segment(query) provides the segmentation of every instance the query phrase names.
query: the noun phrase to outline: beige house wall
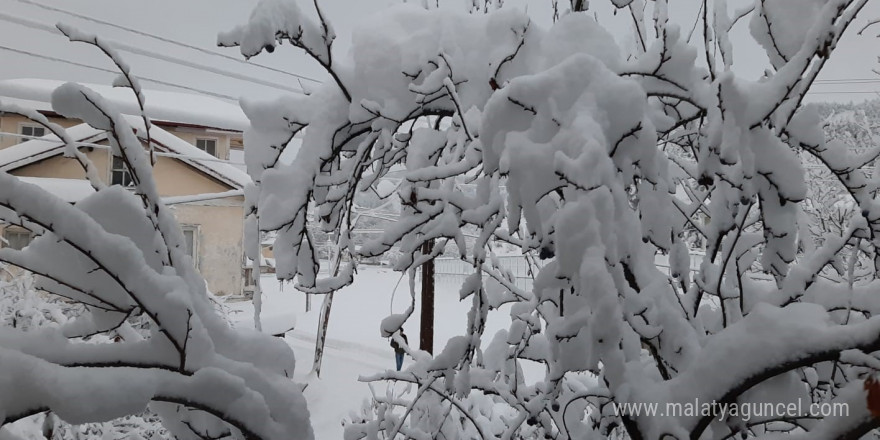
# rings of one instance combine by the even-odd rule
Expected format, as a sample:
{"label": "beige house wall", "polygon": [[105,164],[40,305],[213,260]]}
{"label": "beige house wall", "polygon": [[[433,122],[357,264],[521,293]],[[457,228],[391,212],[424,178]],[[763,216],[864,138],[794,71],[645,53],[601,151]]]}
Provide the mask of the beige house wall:
{"label": "beige house wall", "polygon": [[[243,285],[242,277],[243,253],[242,243],[243,235],[243,197],[237,197],[187,204],[169,205],[181,226],[194,228],[197,232],[197,266],[212,292],[219,295],[241,294]],[[233,188],[174,158],[158,157],[154,173],[160,195],[164,197],[214,193],[229,191]],[[19,176],[78,179],[85,179],[84,171],[75,160],[58,155],[14,170],[12,174]],[[83,149],[99,170],[103,170],[101,177],[106,182],[110,181],[110,155],[108,149],[95,148],[90,151]]]}
{"label": "beige house wall", "polygon": [[222,192],[229,191],[233,188],[205,174],[174,158],[164,157],[158,157],[154,169],[154,174],[160,195],[164,197]]}
{"label": "beige house wall", "polygon": [[231,206],[203,205],[188,204],[170,205],[179,223],[184,227],[191,226],[197,230],[197,245],[198,249],[196,265],[200,272],[205,278],[211,291],[217,295],[240,294],[243,286],[242,275],[243,259],[242,255],[243,215],[242,198],[227,200]]}
{"label": "beige house wall", "polygon": [[[58,155],[11,171],[15,176],[30,177],[54,178],[75,179],[85,179],[85,174],[79,163],[75,160]],[[109,180],[109,171],[110,167],[109,158],[109,151],[104,149],[94,148],[90,151],[84,148],[83,150],[88,158],[93,162],[98,170],[108,170],[100,175],[106,184]]]}
{"label": "beige house wall", "polygon": [[[36,125],[31,121],[19,115],[0,115],[0,132],[7,133],[21,133],[20,128],[22,124]],[[18,144],[25,139],[7,135],[0,135],[0,150]],[[79,124],[82,121],[56,117],[50,117],[49,120],[66,128]]]}
{"label": "beige house wall", "polygon": [[[205,279],[211,292],[217,295],[241,294],[243,285],[242,273],[243,269],[242,244],[241,239],[243,232],[243,214],[242,199],[226,201],[227,206],[197,205],[178,204],[169,206],[176,218],[183,228],[193,228],[196,232],[196,242],[197,250],[195,258],[196,267]],[[4,231],[4,227],[0,225],[0,236]],[[17,230],[21,228],[10,227]]]}
{"label": "beige house wall", "polygon": [[[160,195],[164,197],[223,192],[232,188],[176,159],[159,156],[154,169],[154,175]],[[19,176],[76,179],[85,179],[85,174],[78,162],[72,159],[61,156],[56,156],[17,169],[12,173]],[[106,184],[110,182],[111,169],[108,150],[99,148],[85,152],[99,170],[103,170],[101,177]]]}

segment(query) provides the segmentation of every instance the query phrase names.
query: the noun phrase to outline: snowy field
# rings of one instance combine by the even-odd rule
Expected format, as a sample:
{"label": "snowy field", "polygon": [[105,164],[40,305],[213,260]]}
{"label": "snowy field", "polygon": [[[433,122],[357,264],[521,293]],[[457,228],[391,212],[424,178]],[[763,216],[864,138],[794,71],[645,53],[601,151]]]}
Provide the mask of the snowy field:
{"label": "snowy field", "polygon": [[[263,307],[261,319],[265,328],[289,328],[295,324],[295,329],[287,333],[285,338],[296,354],[296,381],[309,384],[304,393],[308,401],[312,424],[318,440],[341,439],[343,432],[342,420],[352,411],[359,410],[371,393],[367,384],[358,381],[358,377],[394,368],[394,355],[388,340],[380,335],[379,325],[382,319],[392,313],[403,313],[411,301],[407,276],[400,280],[400,274],[388,268],[363,265],[359,269],[354,284],[339,291],[334,298],[329,324],[328,339],[320,379],[308,377],[314,356],[314,345],[322,296],[312,298],[312,311],[305,313],[305,295],[295,290],[292,285],[280,285],[273,275],[264,275],[261,281],[263,292]],[[442,350],[444,341],[464,333],[471,300],[459,301],[458,290],[460,283],[450,279],[438,281],[436,288],[434,345],[435,354]],[[510,321],[507,306],[490,313],[483,343],[488,343],[497,331],[508,327]],[[232,318],[238,326],[253,326],[253,307],[250,301],[227,304],[233,309]],[[418,347],[419,306],[417,291],[416,311],[404,327],[411,346]],[[406,359],[403,364],[405,369],[412,359]],[[416,290],[420,282],[416,279]]]}

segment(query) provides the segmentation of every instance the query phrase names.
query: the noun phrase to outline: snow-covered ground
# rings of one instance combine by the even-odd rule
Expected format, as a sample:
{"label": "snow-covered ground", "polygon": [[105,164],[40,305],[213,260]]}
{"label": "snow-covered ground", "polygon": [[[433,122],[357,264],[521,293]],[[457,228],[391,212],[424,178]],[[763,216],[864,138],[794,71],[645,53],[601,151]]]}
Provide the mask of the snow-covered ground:
{"label": "snow-covered ground", "polygon": [[[305,295],[295,289],[292,284],[281,284],[269,273],[260,280],[263,296],[261,322],[265,332],[274,333],[294,328],[285,334],[285,339],[297,355],[296,381],[309,384],[304,393],[308,400],[312,423],[318,440],[341,439],[343,432],[342,420],[361,408],[361,403],[371,395],[368,385],[358,381],[358,376],[366,376],[394,367],[394,355],[387,339],[380,336],[380,321],[391,313],[403,313],[411,301],[408,278],[388,268],[364,265],[359,267],[353,284],[341,290],[335,295],[329,323],[328,338],[320,379],[309,376],[312,368],[319,313],[324,296],[312,297],[311,311],[307,312]],[[450,338],[464,333],[471,299],[460,301],[458,292],[462,279],[454,276],[437,277],[435,311],[434,353],[439,353]],[[483,344],[489,343],[497,331],[508,328],[510,321],[507,306],[489,313]],[[237,326],[253,327],[253,304],[249,301],[227,303],[232,310],[231,318]],[[416,295],[415,311],[404,327],[412,346],[418,347],[419,336],[420,282],[417,278],[415,283]],[[543,367],[536,365],[523,365],[526,376],[538,378],[543,372]],[[669,267],[665,256],[659,255],[656,263],[661,267]],[[698,268],[700,255],[695,255],[691,261],[692,270]]]}
{"label": "snow-covered ground", "polygon": [[[261,320],[265,330],[295,328],[284,336],[297,355],[296,381],[309,383],[304,393],[308,401],[313,426],[318,440],[341,439],[343,431],[342,421],[350,412],[359,410],[363,401],[369,398],[370,391],[367,385],[358,381],[358,377],[394,367],[394,355],[388,340],[380,335],[379,325],[382,319],[391,313],[401,313],[408,307],[411,300],[408,278],[387,268],[371,266],[360,266],[354,284],[340,291],[335,295],[329,323],[328,340],[320,380],[308,377],[312,364],[319,311],[324,296],[313,297],[311,312],[305,312],[305,295],[295,290],[292,285],[280,285],[272,275],[264,275],[261,281],[263,292],[263,304]],[[453,336],[464,333],[471,300],[459,301],[459,283],[452,281],[441,281],[436,286],[434,349],[435,354],[443,349],[443,343]],[[486,344],[498,330],[508,327],[510,321],[508,312],[504,309],[489,314],[484,340]],[[248,301],[231,303],[233,321],[240,326],[253,326],[253,305]],[[416,311],[404,327],[411,344],[418,347],[419,306],[417,291]]]}

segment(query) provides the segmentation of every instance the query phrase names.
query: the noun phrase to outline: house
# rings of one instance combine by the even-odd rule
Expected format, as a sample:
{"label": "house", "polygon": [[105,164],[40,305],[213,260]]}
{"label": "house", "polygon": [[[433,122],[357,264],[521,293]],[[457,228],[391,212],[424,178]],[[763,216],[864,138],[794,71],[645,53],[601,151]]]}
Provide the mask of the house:
{"label": "house", "polygon": [[[146,111],[153,121],[150,135],[157,158],[154,174],[160,195],[172,211],[183,228],[187,249],[212,292],[219,295],[241,294],[244,288],[243,265],[244,186],[250,182],[249,176],[237,165],[228,161],[229,157],[241,157],[242,131],[249,123],[237,105],[206,97],[146,90]],[[48,191],[71,203],[75,203],[93,192],[76,160],[63,157],[63,144],[53,135],[48,135],[43,128],[17,115],[0,113],[0,169]],[[0,100],[38,111],[54,122],[67,128],[69,133],[98,168],[104,170],[101,177],[108,184],[131,185],[131,178],[121,161],[111,155],[106,132],[94,128],[78,120],[66,119],[52,111],[48,102],[52,92],[62,82],[41,80],[0,80]],[[141,139],[145,139],[143,123],[138,115],[138,108],[132,90],[86,85],[101,94],[123,112]],[[0,246],[25,247],[32,237],[29,231],[10,226],[0,226]]]}

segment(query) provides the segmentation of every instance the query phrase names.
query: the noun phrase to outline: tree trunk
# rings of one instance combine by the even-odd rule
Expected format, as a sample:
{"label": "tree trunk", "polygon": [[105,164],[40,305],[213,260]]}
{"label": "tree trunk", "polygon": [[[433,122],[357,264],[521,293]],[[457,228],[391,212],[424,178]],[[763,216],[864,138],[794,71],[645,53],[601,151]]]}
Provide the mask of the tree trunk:
{"label": "tree trunk", "polygon": [[[313,365],[313,371],[317,377],[320,377],[320,373],[326,337],[333,297],[335,292],[328,293],[324,300],[320,311],[314,358]],[[341,261],[341,254],[338,248],[334,250],[335,260],[331,254],[332,266],[329,271],[332,276],[338,275],[339,268]]]}
{"label": "tree trunk", "polygon": [[262,239],[259,224],[259,216],[257,216],[255,224],[257,236],[254,259],[252,259],[251,272],[252,279],[254,286],[252,301],[254,308],[254,314],[253,318],[256,331],[262,332],[261,316],[262,302],[262,298],[260,281],[261,275],[262,245]]}
{"label": "tree trunk", "polygon": [[325,298],[320,312],[318,330],[316,341],[315,353],[313,365],[313,371],[317,377],[320,377],[320,372],[322,361],[329,319],[334,293],[330,292]]}
{"label": "tree trunk", "polygon": [[[433,354],[434,312],[434,296],[435,291],[434,276],[434,260],[432,259],[422,264],[421,297],[420,349]],[[424,243],[422,247],[422,254],[427,255],[432,252],[433,244],[433,240]]]}

